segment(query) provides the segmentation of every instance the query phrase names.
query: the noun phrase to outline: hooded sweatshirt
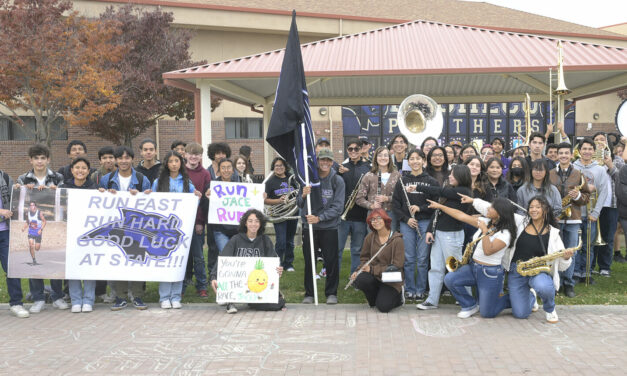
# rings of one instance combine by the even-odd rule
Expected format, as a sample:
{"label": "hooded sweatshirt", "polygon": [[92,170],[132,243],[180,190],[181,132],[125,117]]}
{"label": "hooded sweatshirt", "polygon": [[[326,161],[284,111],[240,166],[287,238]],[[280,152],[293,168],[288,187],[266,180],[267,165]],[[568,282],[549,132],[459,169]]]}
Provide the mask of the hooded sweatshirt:
{"label": "hooded sweatshirt", "polygon": [[[609,194],[611,194],[611,188],[608,175],[605,168],[601,166],[599,166],[595,160],[585,166],[582,162],[580,158],[572,164],[583,173],[586,178],[588,185],[593,184],[596,188],[598,195],[595,205],[592,209],[590,215],[591,215],[598,219],[600,215],[601,210],[605,204]],[[588,218],[587,207],[583,206],[582,209],[582,217]],[[592,192],[591,199],[596,195]]]}
{"label": "hooded sweatshirt", "polygon": [[[392,205],[394,213],[400,221],[406,223],[411,217],[407,205],[407,200],[403,190],[408,186],[414,185],[429,186],[439,186],[438,181],[430,175],[423,171],[421,174],[416,176],[410,173],[402,177],[402,184],[400,178],[397,183],[392,198]],[[409,200],[411,205],[416,205],[421,209],[416,215],[416,220],[429,220],[434,211],[428,208],[429,203],[425,200],[437,200],[438,196],[417,190],[406,195]]]}
{"label": "hooded sweatshirt", "polygon": [[211,174],[199,163],[195,169],[187,169],[189,177],[196,189],[203,193],[197,210],[195,224],[198,225],[203,225],[207,223],[208,213],[208,208],[209,200],[204,194],[210,186],[211,180]]}
{"label": "hooded sweatshirt", "polygon": [[[312,211],[312,215],[319,216],[320,222],[312,225],[314,229],[335,229],[339,228],[340,218],[344,208],[345,190],[345,184],[342,178],[338,176],[334,169],[331,169],[329,173],[326,177],[320,179],[320,187],[322,194],[322,208],[318,211]],[[302,198],[302,192],[303,186],[300,187],[298,198],[298,205],[300,209],[301,220],[305,228],[307,223],[306,217],[307,213],[306,200]]]}
{"label": "hooded sweatshirt", "polygon": [[144,167],[144,162],[143,160],[137,165],[136,170],[138,171],[148,178],[148,179],[151,185],[158,177],[161,166],[161,162],[157,160],[153,166],[149,168]]}
{"label": "hooded sweatshirt", "polygon": [[[220,256],[237,257],[278,257],[274,249],[271,239],[266,235],[257,236],[255,239],[249,239],[246,233],[238,233],[229,240],[220,254]],[[210,273],[210,280],[217,280],[218,263],[216,263]]]}

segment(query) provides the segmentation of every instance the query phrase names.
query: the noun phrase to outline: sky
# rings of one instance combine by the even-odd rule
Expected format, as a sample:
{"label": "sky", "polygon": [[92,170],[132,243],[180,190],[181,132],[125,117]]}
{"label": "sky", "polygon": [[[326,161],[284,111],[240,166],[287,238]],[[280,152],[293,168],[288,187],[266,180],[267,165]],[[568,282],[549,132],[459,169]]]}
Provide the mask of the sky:
{"label": "sky", "polygon": [[624,0],[465,0],[468,1],[477,1],[491,3],[497,5],[554,18],[596,28],[618,24],[627,22],[627,2]]}

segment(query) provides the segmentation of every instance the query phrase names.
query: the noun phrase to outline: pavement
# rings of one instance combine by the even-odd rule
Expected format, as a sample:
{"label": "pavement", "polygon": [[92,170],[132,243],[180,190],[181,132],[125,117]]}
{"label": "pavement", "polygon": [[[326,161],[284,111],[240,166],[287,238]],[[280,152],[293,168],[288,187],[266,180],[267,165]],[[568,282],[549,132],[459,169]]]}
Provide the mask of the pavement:
{"label": "pavement", "polygon": [[97,304],[94,312],[74,314],[50,308],[24,320],[9,315],[8,305],[0,305],[0,326],[2,330],[2,344],[0,348],[0,375],[311,375],[533,375],[540,374],[563,375],[627,375],[627,306],[558,306],[559,324],[548,324],[541,309],[526,320],[515,319],[506,312],[494,319],[470,318],[462,321],[455,316],[460,307],[443,305],[437,310],[419,311],[411,304],[385,314],[361,305],[320,306],[289,304],[287,310],[278,312],[254,312],[242,306],[238,314],[225,314],[225,308],[214,304],[185,304],[182,310],[163,310],[153,304],[144,312],[129,307],[119,312],[110,311],[108,305]]}

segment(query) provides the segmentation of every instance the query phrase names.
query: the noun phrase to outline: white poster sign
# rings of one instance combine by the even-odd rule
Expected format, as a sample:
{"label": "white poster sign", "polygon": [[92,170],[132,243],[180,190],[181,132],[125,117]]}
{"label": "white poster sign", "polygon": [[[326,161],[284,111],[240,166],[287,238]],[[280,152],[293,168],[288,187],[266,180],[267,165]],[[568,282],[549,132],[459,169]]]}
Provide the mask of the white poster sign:
{"label": "white poster sign", "polygon": [[276,270],[280,263],[279,257],[223,257],[218,257],[217,276],[217,288],[216,299],[217,303],[278,303],[279,281],[279,276]]}
{"label": "white poster sign", "polygon": [[209,208],[208,223],[215,224],[238,225],[241,218],[246,211],[253,208],[257,209],[263,212],[264,208],[264,200],[263,195],[265,191],[265,184],[260,184],[229,182],[212,181]]}

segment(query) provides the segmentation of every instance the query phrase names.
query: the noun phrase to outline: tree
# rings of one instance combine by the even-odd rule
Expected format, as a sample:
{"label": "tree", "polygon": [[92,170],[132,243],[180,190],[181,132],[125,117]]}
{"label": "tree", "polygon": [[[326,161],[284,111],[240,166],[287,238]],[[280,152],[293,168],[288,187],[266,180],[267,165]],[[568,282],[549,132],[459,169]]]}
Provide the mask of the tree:
{"label": "tree", "polygon": [[117,44],[131,47],[121,61],[113,65],[121,72],[123,79],[115,89],[121,96],[122,100],[119,106],[107,112],[102,118],[92,122],[89,127],[98,135],[115,143],[131,146],[132,140],[148,128],[154,125],[163,116],[192,119],[194,115],[194,106],[193,97],[190,93],[165,85],[161,73],[204,63],[203,62],[193,63],[190,57],[189,46],[192,35],[188,30],[172,28],[173,15],[157,9],[153,11],[143,11],[128,5],[116,9],[110,6],[101,16],[101,20],[114,20],[120,23],[122,33],[117,36]]}
{"label": "tree", "polygon": [[[0,0],[0,116],[21,125],[25,125],[19,115],[26,113],[34,115],[36,121],[35,138],[37,142],[46,142],[50,147],[52,123],[63,117],[68,125],[86,125],[117,106],[121,99],[114,89],[122,75],[110,66],[121,59],[125,47],[111,43],[118,33],[115,21],[89,20],[72,11],[72,3],[67,0]],[[34,131],[25,128],[29,133]]]}

